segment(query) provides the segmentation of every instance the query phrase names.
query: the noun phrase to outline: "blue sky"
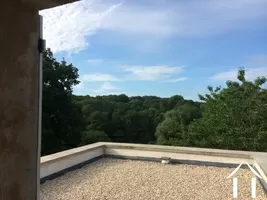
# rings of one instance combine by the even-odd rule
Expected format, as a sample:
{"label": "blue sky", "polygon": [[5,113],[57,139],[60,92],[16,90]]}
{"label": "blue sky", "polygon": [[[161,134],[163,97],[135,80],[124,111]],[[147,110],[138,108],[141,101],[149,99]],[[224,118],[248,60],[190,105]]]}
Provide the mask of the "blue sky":
{"label": "blue sky", "polygon": [[185,1],[179,0],[160,0],[156,1],[148,0],[108,0],[85,0],[47,10],[39,11],[44,18],[44,37],[47,41],[47,47],[51,47],[55,55],[59,60],[63,57],[79,69],[81,83],[73,89],[75,94],[96,96],[96,95],[119,94],[123,93],[131,96],[140,95],[153,95],[166,97],[178,94],[188,99],[198,100],[197,95],[205,93],[207,85],[218,86],[224,86],[225,80],[236,80],[237,69],[241,66],[245,67],[248,79],[252,80],[258,76],[267,76],[267,0],[189,0]]}

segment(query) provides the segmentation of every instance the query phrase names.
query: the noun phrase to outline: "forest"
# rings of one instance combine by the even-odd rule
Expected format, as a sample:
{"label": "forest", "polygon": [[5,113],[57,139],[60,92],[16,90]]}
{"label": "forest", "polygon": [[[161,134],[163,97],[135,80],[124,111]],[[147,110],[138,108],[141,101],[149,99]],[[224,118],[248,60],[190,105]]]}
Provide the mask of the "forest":
{"label": "forest", "polygon": [[92,97],[88,95],[84,96],[77,96],[73,94],[73,87],[79,84],[79,76],[77,68],[64,60],[57,61],[50,48],[43,55],[43,90],[42,121],[42,156],[80,146],[100,141],[169,145],[239,150],[262,151],[267,152],[267,90],[263,87],[266,81],[266,77],[259,77],[252,81],[246,80],[245,68],[240,68],[237,74],[237,81],[227,81],[225,88],[219,87],[207,86],[208,94],[199,94],[199,102],[184,99],[180,94],[167,98],[162,98],[154,96],[139,96],[129,97],[124,94]]}

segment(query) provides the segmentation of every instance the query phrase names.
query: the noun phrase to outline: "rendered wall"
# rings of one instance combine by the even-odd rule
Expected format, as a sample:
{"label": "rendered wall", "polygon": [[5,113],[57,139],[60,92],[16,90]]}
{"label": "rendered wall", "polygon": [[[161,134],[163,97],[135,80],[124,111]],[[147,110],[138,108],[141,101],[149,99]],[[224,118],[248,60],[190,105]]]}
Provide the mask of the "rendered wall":
{"label": "rendered wall", "polygon": [[37,170],[39,166],[38,153],[38,103],[39,71],[38,67],[39,61],[39,55],[37,45],[39,34],[39,18],[37,9],[31,9],[23,4],[16,3],[12,1],[1,2],[0,21],[0,43],[1,51],[0,56],[1,60],[0,69],[0,199],[7,200],[36,200],[39,180],[37,182],[39,170]]}
{"label": "rendered wall", "polygon": [[80,164],[101,156],[104,154],[104,150],[102,146],[95,147],[92,145],[88,145],[86,149],[85,148],[82,150],[78,152],[72,151],[66,151],[61,154],[57,154],[59,155],[55,158],[52,154],[51,156],[46,156],[41,159],[40,173],[40,177],[41,179],[48,176],[52,175],[66,169]]}

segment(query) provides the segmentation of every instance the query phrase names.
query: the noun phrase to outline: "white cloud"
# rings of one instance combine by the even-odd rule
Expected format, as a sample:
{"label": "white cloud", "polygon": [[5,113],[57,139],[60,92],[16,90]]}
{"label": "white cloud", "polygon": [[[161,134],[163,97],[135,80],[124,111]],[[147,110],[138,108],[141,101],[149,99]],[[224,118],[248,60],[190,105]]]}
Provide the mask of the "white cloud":
{"label": "white cloud", "polygon": [[128,3],[131,1],[126,1],[106,18],[101,25],[101,29],[105,29],[131,35],[143,35],[159,37],[167,37],[174,34],[180,36],[193,36],[217,34],[222,32],[245,28],[252,26],[260,19],[264,21],[267,16],[266,10],[267,6],[267,0],[235,0],[234,2],[231,0],[220,0],[216,1],[212,0],[203,0],[201,1],[166,1],[159,3],[151,2],[147,1],[142,4]]}
{"label": "white cloud", "polygon": [[104,82],[99,88],[93,91],[95,93],[99,93],[104,94],[118,90],[119,90],[121,89],[113,85],[109,82]]}
{"label": "white cloud", "polygon": [[[245,75],[247,80],[253,80],[258,77],[260,76],[264,76],[267,77],[267,67],[260,67],[256,68],[246,68],[245,71],[246,75]],[[224,81],[229,80],[236,81],[237,79],[237,77],[238,69],[234,69],[236,70],[232,70],[225,72],[218,73],[211,77],[211,79],[215,80]]]}
{"label": "white cloud", "polygon": [[187,80],[187,77],[178,77],[176,76],[182,72],[183,72],[183,67],[160,66],[159,66],[122,66],[124,67],[120,67],[122,73],[116,76],[109,74],[97,73],[85,74],[81,76],[81,81],[84,82],[106,82],[127,81],[131,81],[135,80],[146,81],[156,81],[173,82],[177,82]]}
{"label": "white cloud", "polygon": [[[248,63],[242,66],[248,66],[246,67],[245,68],[245,75],[247,80],[253,80],[260,76],[264,76],[267,77],[267,55],[263,54],[259,54],[257,55],[253,55],[248,57],[247,62]],[[224,72],[218,73],[212,76],[211,79],[214,80],[218,80],[222,81],[229,80],[237,80],[237,75],[239,68],[237,68]]]}
{"label": "white cloud", "polygon": [[100,81],[98,82],[111,81],[119,81],[119,79],[109,74],[94,73],[92,74],[87,74],[82,76],[81,79],[83,81],[88,81],[93,82],[93,81],[97,82]]}
{"label": "white cloud", "polygon": [[[227,0],[179,1],[164,1],[160,2],[150,1],[142,2],[126,0],[121,3],[118,1],[111,1],[91,0],[84,0],[78,2],[42,11],[39,13],[44,16],[44,36],[47,41],[47,45],[55,52],[65,51],[72,52],[83,50],[88,47],[90,40],[88,42],[88,36],[95,34],[98,30],[105,31],[109,34],[113,33],[126,36],[128,42],[136,43],[135,40],[142,41],[149,40],[153,47],[153,41],[157,42],[161,39],[172,36],[188,36],[192,37],[207,36],[218,34],[230,31],[260,28],[262,23],[267,20],[267,0]],[[112,37],[113,42],[121,42],[122,36],[119,40]],[[138,36],[136,39],[132,36]]]}
{"label": "white cloud", "polygon": [[249,58],[249,63],[252,65],[263,65],[267,66],[267,55],[263,54],[257,54],[259,55],[254,55]]}
{"label": "white cloud", "polygon": [[104,60],[102,59],[88,59],[87,62],[91,65],[98,65],[104,62]]}
{"label": "white cloud", "polygon": [[164,80],[165,80],[171,77],[175,74],[179,73],[183,71],[183,67],[179,67],[161,66],[123,66],[121,69],[125,72],[130,72],[130,74],[131,75],[127,76],[127,79],[151,81]]}
{"label": "white cloud", "polygon": [[146,81],[156,81],[173,82],[177,82],[187,80],[187,77],[177,77],[176,75],[182,72],[183,72],[183,67],[160,66],[159,66],[124,66],[120,68],[123,73],[117,76],[116,76],[109,74],[98,73],[86,74],[81,76],[81,81],[86,82],[84,81],[93,82],[106,82],[125,81],[139,80]]}
{"label": "white cloud", "polygon": [[170,23],[171,19],[170,18],[171,14],[166,9],[158,8],[149,9],[149,8],[142,5],[130,6],[126,4],[120,7],[108,17],[103,22],[101,29],[114,31],[126,34],[137,35],[149,35],[166,36],[170,35],[174,32],[175,28]]}
{"label": "white cloud", "polygon": [[179,28],[178,35],[189,36],[208,36],[212,35],[219,34],[231,31],[249,29],[255,28],[259,28],[262,26],[258,23],[264,23],[267,18],[266,8],[267,8],[267,0],[234,0],[236,1],[228,0],[221,0],[217,1],[211,0],[207,0],[203,1],[189,1],[178,7],[177,13],[180,13],[180,23],[176,24]]}
{"label": "white cloud", "polygon": [[189,79],[186,77],[181,77],[179,78],[172,79],[168,80],[163,81],[165,82],[179,82],[184,81]]}
{"label": "white cloud", "polygon": [[63,51],[70,52],[78,52],[88,47],[89,43],[88,42],[87,37],[94,34],[99,28],[103,20],[108,14],[113,12],[120,4],[116,4],[104,6],[96,5],[93,0],[87,0],[78,2],[61,6],[50,9],[40,11],[40,13],[43,17],[43,33],[44,37],[47,41],[47,47],[50,47],[55,53]]}
{"label": "white cloud", "polygon": [[79,84],[74,86],[73,88],[79,90],[83,89],[84,88],[84,84],[85,83],[81,82]]}

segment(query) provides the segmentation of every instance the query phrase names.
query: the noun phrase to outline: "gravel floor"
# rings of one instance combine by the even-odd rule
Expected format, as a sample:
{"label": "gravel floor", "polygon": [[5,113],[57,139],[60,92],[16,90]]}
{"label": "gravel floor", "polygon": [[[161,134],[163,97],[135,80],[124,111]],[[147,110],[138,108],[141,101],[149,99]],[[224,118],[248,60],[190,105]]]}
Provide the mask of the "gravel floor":
{"label": "gravel floor", "polygon": [[[165,165],[160,163],[140,161],[136,161],[113,159],[104,158],[97,161],[78,170],[71,172],[51,181],[48,181],[41,185],[41,200],[158,200],[201,200],[232,199],[232,179],[226,179],[233,169],[226,168],[210,167],[187,165]],[[250,171],[245,169],[241,169],[238,173],[238,185],[239,189],[238,194],[238,199],[242,199],[246,200],[251,199],[251,188],[250,184],[252,175]],[[257,200],[267,200],[267,196],[265,195],[259,182],[257,184]]]}

